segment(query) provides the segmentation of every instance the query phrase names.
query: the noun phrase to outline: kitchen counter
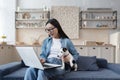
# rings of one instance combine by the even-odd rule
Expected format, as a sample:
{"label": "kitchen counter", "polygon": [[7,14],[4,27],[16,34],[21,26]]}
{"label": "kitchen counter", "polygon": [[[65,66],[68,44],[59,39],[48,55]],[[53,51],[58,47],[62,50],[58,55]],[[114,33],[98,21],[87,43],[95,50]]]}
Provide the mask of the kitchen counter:
{"label": "kitchen counter", "polygon": [[76,47],[79,46],[90,47],[90,46],[93,47],[91,46],[98,47],[111,47],[109,46],[114,47],[116,46],[114,45],[109,44],[105,45],[75,45]]}

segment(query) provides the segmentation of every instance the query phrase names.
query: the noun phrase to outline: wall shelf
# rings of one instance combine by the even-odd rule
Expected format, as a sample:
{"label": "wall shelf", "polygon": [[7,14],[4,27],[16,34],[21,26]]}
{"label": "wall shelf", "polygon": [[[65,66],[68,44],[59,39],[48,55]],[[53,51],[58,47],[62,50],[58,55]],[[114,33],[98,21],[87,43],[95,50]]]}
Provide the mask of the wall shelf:
{"label": "wall shelf", "polygon": [[34,9],[29,10],[31,9],[23,9],[25,10],[17,11],[15,13],[15,22],[16,28],[43,28],[41,27],[45,26],[45,24],[50,17],[50,11],[45,11],[41,9],[38,10]]}
{"label": "wall shelf", "polygon": [[102,29],[100,28],[105,29],[113,29],[117,28],[117,11],[107,10],[87,10],[85,11],[81,11],[80,14],[80,27],[85,29],[86,28],[93,28],[91,29],[96,28],[99,29],[97,28]]}

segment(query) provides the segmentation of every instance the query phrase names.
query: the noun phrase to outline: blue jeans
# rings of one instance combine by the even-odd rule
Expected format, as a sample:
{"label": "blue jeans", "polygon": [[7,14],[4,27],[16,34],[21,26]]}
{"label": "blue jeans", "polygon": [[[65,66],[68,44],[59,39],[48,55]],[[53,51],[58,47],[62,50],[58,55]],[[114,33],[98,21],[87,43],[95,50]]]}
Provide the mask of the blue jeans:
{"label": "blue jeans", "polygon": [[[28,68],[25,75],[24,80],[47,80],[52,77],[61,75],[65,73],[65,70],[58,68],[54,68],[42,70],[34,68],[30,68],[32,67]],[[58,64],[62,64],[61,61],[61,60],[55,58],[51,58],[46,60],[48,61],[46,62]]]}

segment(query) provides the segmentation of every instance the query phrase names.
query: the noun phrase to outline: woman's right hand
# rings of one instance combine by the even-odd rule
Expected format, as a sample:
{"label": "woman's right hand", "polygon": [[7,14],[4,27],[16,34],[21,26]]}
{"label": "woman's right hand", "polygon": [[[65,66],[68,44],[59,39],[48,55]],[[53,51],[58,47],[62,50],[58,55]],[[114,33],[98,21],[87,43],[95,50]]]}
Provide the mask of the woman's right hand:
{"label": "woman's right hand", "polygon": [[45,63],[45,59],[41,58],[40,61],[43,65]]}

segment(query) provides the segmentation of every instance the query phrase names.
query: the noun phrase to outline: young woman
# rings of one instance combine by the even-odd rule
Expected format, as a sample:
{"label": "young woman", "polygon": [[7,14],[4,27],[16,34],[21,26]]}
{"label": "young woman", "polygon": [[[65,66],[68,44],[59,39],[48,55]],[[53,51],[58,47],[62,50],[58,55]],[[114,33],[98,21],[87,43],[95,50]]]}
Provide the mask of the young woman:
{"label": "young woman", "polygon": [[[53,18],[54,19],[49,19],[46,24],[46,29],[44,30],[48,33],[49,37],[46,38],[43,43],[42,46],[40,57],[40,60],[42,64],[45,62],[57,64],[62,64],[61,58],[58,57],[59,53],[59,52],[62,47],[67,48],[67,50],[71,53],[74,58],[74,60],[77,60],[78,56],[79,55],[70,39],[69,38],[64,32],[61,27],[61,26],[57,20]],[[61,75],[65,73],[66,71],[64,69],[56,68],[41,70],[33,68],[29,67],[31,68],[28,68],[25,75],[24,80],[47,80],[52,77]]]}

